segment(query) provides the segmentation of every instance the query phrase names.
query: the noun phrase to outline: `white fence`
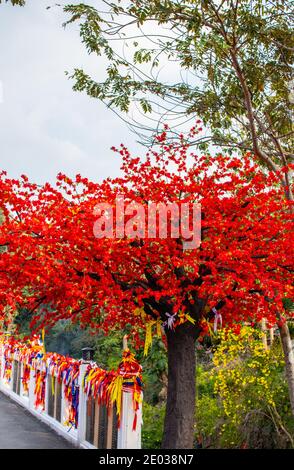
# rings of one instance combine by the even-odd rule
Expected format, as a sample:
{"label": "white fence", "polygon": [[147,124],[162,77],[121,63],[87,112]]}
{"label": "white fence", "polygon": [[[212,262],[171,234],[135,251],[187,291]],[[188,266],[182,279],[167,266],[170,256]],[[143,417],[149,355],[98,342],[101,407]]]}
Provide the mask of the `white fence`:
{"label": "white fence", "polygon": [[68,424],[68,415],[69,411],[65,393],[65,383],[56,379],[56,374],[46,367],[46,377],[44,382],[45,390],[44,407],[36,406],[36,393],[35,395],[37,369],[30,367],[28,384],[24,386],[23,377],[27,363],[20,361],[18,353],[13,353],[10,358],[10,369],[8,374],[5,366],[4,345],[0,342],[0,391],[5,394],[28,410],[35,416],[47,424],[58,433],[78,447],[87,448],[116,449],[132,449],[141,448],[141,434],[142,408],[140,403],[137,413],[137,427],[133,431],[133,423],[135,415],[131,389],[122,390],[121,403],[121,412],[120,427],[117,426],[116,406],[111,406],[108,410],[104,404],[98,403],[98,399],[88,397],[84,391],[83,380],[89,363],[85,361],[81,362],[79,369],[78,384],[79,393],[78,412],[78,422],[76,427]]}

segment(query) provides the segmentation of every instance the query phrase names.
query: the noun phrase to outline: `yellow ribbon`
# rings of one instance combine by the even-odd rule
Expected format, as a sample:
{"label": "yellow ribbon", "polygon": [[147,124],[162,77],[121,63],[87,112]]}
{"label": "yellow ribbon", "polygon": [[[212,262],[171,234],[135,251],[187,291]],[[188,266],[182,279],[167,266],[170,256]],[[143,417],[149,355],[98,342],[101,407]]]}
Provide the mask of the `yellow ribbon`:
{"label": "yellow ribbon", "polygon": [[156,321],[151,321],[145,324],[146,331],[145,338],[144,352],[144,356],[148,355],[148,351],[152,344],[152,327],[155,322]]}
{"label": "yellow ribbon", "polygon": [[109,387],[110,393],[110,399],[112,403],[116,403],[117,413],[118,416],[120,416],[121,410],[122,393],[123,377],[119,374],[110,385]]}
{"label": "yellow ribbon", "polygon": [[45,330],[43,327],[42,332],[42,336],[43,348],[43,352],[44,356],[46,354],[45,345]]}
{"label": "yellow ribbon", "polygon": [[38,394],[41,387],[41,373],[40,373],[37,379],[36,386],[36,394]]}
{"label": "yellow ribbon", "polygon": [[137,316],[141,316],[142,320],[144,320],[146,316],[146,314],[144,308],[145,307],[140,307],[142,308],[136,308],[134,311],[134,315]]}
{"label": "yellow ribbon", "polygon": [[188,320],[193,324],[195,324],[195,319],[192,318],[189,314],[185,314],[186,319]]}

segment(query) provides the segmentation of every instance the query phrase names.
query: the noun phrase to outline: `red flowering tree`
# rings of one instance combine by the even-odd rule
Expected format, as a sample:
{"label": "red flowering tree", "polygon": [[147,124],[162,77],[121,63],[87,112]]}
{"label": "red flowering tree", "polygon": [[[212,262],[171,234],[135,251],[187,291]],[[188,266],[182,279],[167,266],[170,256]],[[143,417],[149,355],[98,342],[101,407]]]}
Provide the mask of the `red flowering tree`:
{"label": "red flowering tree", "polygon": [[[157,139],[161,145],[156,150],[151,150],[144,159],[132,158],[124,145],[118,150],[123,160],[121,177],[96,183],[77,175],[75,180],[59,173],[56,186],[32,184],[25,176],[18,180],[9,179],[3,172],[0,182],[0,205],[3,211],[3,221],[0,227],[0,244],[2,248],[0,259],[0,303],[3,316],[25,306],[32,314],[32,327],[49,326],[64,318],[108,332],[113,328],[131,324],[136,338],[138,327],[146,327],[146,343],[160,328],[165,331],[168,353],[168,391],[163,448],[191,448],[193,444],[195,389],[195,340],[211,321],[222,318],[222,323],[236,327],[243,321],[255,323],[266,317],[269,325],[286,320],[282,299],[293,296],[293,251],[290,201],[286,201],[276,175],[264,173],[247,154],[241,159],[219,155],[212,160],[207,156],[198,156],[191,153],[183,138],[180,143],[168,143],[165,131]],[[201,245],[197,248],[183,249],[189,236],[180,232],[176,237],[172,210],[167,212],[167,235],[164,239],[158,230],[150,236],[142,207],[147,210],[149,202],[159,204],[201,203]],[[132,230],[132,236],[123,235],[126,227]],[[152,224],[159,230],[160,217]],[[122,210],[125,218],[122,224]]]}

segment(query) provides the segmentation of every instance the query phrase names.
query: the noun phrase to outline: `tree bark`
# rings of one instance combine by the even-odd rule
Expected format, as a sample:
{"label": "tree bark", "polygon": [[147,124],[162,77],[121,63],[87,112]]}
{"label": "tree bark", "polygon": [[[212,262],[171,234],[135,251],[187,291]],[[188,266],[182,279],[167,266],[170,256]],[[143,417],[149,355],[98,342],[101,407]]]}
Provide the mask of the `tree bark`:
{"label": "tree bark", "polygon": [[268,350],[267,337],[267,332],[266,321],[264,317],[261,321],[262,340],[265,350]]}
{"label": "tree bark", "polygon": [[271,348],[274,342],[274,329],[272,326],[269,331],[270,335],[270,346]]}
{"label": "tree bark", "polygon": [[[280,327],[279,326],[280,335],[284,354],[285,362],[286,375],[287,377],[289,394],[292,414],[294,417],[294,352],[290,334],[288,326],[286,322]],[[290,190],[289,193],[285,192],[286,199],[293,201],[293,195]],[[291,207],[289,212],[293,213],[293,207]]]}
{"label": "tree bark", "polygon": [[195,370],[196,364],[195,341],[199,333],[196,327],[188,322],[179,326],[174,330],[166,330],[168,350],[168,378],[167,401],[162,448],[167,449],[189,449],[193,448],[194,434],[195,405],[196,388],[195,390]]}
{"label": "tree bark", "polygon": [[284,354],[285,362],[286,375],[288,383],[289,394],[292,414],[294,417],[294,353],[290,335],[287,323],[286,322],[281,326],[279,327],[280,335]]}

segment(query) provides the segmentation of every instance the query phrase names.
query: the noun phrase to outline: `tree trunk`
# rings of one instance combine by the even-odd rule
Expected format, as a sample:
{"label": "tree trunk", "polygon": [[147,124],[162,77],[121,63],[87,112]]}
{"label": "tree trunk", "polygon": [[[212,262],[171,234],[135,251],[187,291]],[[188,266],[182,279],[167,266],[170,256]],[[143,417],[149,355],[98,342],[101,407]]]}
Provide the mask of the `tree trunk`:
{"label": "tree trunk", "polygon": [[270,337],[270,346],[271,348],[274,342],[274,329],[272,326],[269,331]]}
{"label": "tree trunk", "polygon": [[292,415],[294,416],[294,353],[290,335],[287,323],[286,322],[281,326],[279,328],[284,355],[285,363],[286,373],[288,384],[289,394],[291,406]]}
{"label": "tree trunk", "polygon": [[187,322],[179,326],[174,330],[171,329],[166,331],[168,348],[168,378],[167,401],[162,448],[167,449],[189,449],[193,448],[194,434],[195,405],[195,397],[196,393],[195,384],[195,368],[196,364],[195,343],[196,338],[199,332],[191,323]]}
{"label": "tree trunk", "polygon": [[262,340],[265,350],[268,350],[267,337],[267,332],[266,321],[264,317],[261,321]]}

